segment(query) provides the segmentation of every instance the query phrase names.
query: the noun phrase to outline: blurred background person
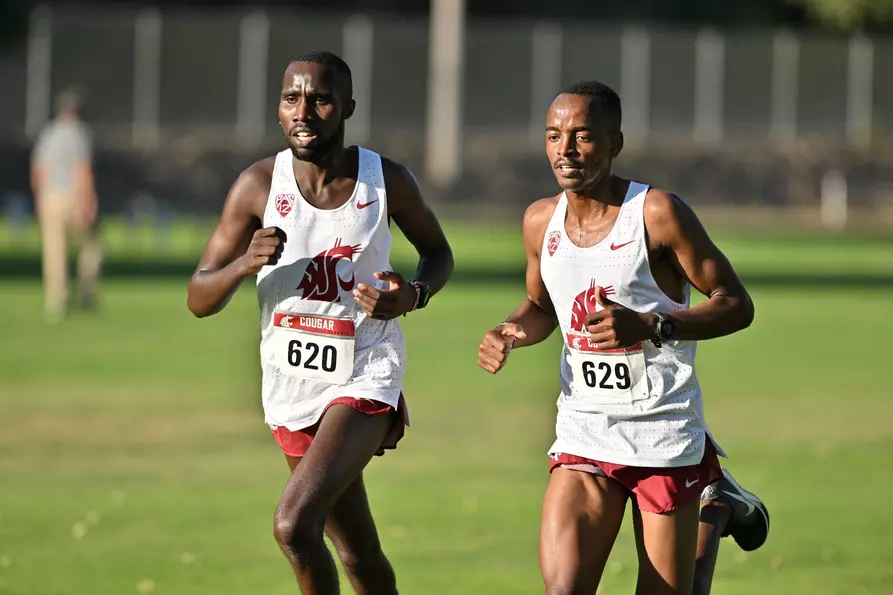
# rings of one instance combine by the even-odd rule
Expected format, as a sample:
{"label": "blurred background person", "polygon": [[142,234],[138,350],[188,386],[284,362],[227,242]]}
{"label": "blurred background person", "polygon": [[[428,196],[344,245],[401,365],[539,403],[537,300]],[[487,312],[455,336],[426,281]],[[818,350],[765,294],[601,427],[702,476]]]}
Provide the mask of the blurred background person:
{"label": "blurred background person", "polygon": [[48,320],[54,322],[62,318],[69,306],[68,274],[67,260],[69,244],[74,240],[80,245],[77,268],[76,305],[86,309],[93,309],[96,305],[96,297],[101,259],[101,248],[97,225],[98,203],[95,188],[92,159],[92,133],[89,127],[81,118],[82,95],[74,88],[60,92],[56,102],[57,116],[45,126],[38,137],[31,159],[31,182],[37,218],[41,229],[42,267],[45,313]]}

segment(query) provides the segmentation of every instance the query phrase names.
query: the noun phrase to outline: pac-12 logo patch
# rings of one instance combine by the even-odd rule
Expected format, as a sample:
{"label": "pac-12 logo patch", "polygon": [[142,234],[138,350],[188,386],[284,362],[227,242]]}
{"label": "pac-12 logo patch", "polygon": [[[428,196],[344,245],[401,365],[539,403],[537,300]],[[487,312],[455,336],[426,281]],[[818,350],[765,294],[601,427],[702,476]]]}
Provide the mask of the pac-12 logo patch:
{"label": "pac-12 logo patch", "polygon": [[291,194],[280,194],[275,197],[275,206],[280,216],[285,217],[293,210],[295,196]]}
{"label": "pac-12 logo patch", "polygon": [[548,239],[547,248],[550,256],[554,256],[555,251],[556,252],[560,242],[561,236],[560,231],[554,231],[550,233]]}

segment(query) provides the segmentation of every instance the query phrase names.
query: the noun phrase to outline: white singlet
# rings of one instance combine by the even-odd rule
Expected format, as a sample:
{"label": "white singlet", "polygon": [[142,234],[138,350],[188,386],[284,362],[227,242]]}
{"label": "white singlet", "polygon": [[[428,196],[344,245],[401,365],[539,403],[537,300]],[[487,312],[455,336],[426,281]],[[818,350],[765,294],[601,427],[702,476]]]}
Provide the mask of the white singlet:
{"label": "white singlet", "polygon": [[[548,453],[565,453],[603,462],[642,467],[680,467],[700,463],[709,431],[703,417],[700,388],[695,373],[696,342],[670,340],[658,349],[649,340],[632,349],[606,352],[594,348],[582,324],[586,314],[603,309],[595,302],[595,286],[604,287],[609,300],[640,313],[670,312],[689,308],[690,286],[685,284],[683,303],[672,301],[658,286],[650,270],[643,209],[648,186],[632,181],[614,226],[607,236],[593,247],[580,248],[566,234],[567,197],[562,193],[546,231],[541,254],[541,273],[556,312],[564,344],[559,364],[561,392],[557,405],[556,440]],[[718,454],[725,456],[714,442]]]}
{"label": "white singlet", "polygon": [[291,150],[284,150],[277,155],[262,226],[277,226],[287,234],[283,252],[276,265],[262,267],[257,276],[257,289],[261,318],[262,398],[266,423],[274,428],[281,426],[293,431],[311,426],[318,421],[328,403],[338,397],[376,400],[397,408],[403,385],[406,357],[405,339],[396,320],[385,321],[372,319],[353,299],[352,292],[358,282],[385,289],[389,283],[375,279],[374,272],[391,270],[389,261],[391,241],[385,185],[380,155],[360,147],[357,182],[351,198],[341,207],[329,210],[317,209],[302,197],[294,176]]}

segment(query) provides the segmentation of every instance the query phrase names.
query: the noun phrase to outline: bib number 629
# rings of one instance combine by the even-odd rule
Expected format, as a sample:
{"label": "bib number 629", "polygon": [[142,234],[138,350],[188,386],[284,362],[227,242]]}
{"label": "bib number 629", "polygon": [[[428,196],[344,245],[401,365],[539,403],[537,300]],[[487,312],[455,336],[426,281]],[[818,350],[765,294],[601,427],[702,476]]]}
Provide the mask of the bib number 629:
{"label": "bib number 629", "polygon": [[572,398],[580,399],[591,405],[616,405],[644,400],[649,397],[649,390],[644,353],[644,348],[641,344],[623,349],[602,351],[590,346],[588,342],[576,336],[570,336],[568,342],[569,362],[572,373]]}
{"label": "bib number 629", "polygon": [[605,361],[599,361],[597,367],[594,362],[587,360],[583,360],[582,365],[583,380],[589,388],[613,389],[628,390],[631,386],[631,378],[629,366],[625,363],[619,362],[612,365]]}

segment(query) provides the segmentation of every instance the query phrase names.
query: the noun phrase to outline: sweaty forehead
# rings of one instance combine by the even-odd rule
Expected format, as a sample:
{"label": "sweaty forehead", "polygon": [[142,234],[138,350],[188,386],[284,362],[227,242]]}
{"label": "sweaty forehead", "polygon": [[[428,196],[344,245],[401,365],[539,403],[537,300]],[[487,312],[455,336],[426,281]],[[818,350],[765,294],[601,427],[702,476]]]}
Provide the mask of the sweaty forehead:
{"label": "sweaty forehead", "polygon": [[588,126],[597,124],[598,118],[598,109],[592,109],[593,98],[587,95],[567,94],[560,94],[554,100],[547,115],[547,125],[569,125]]}
{"label": "sweaty forehead", "polygon": [[337,83],[337,72],[332,68],[312,62],[292,62],[285,71],[282,85],[284,90],[296,91],[300,93],[319,92],[329,93],[336,91]]}

